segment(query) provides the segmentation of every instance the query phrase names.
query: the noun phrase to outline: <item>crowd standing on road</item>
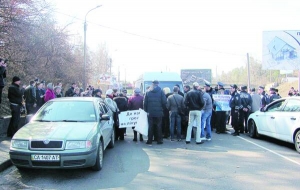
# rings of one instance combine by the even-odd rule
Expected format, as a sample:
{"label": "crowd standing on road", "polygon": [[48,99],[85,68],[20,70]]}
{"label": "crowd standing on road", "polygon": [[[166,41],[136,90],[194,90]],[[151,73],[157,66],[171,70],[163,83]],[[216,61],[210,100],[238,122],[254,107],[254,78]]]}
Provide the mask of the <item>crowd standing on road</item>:
{"label": "crowd standing on road", "polygon": [[[181,93],[179,85],[175,85],[171,92],[170,88],[161,89],[159,85],[159,81],[154,80],[145,93],[141,95],[141,90],[138,88],[134,89],[134,95],[128,98],[126,89],[119,93],[117,89],[108,89],[105,94],[105,98],[102,97],[102,89],[94,89],[91,85],[85,90],[78,87],[76,83],[72,83],[71,87],[64,93],[62,83],[58,82],[55,87],[53,83],[45,84],[45,81],[40,81],[36,79],[29,81],[28,86],[20,86],[21,80],[18,76],[14,76],[11,84],[8,89],[8,96],[12,116],[8,127],[7,136],[12,137],[17,131],[21,113],[21,110],[26,110],[26,114],[33,114],[46,102],[54,98],[69,97],[95,97],[103,98],[107,105],[113,113],[114,126],[115,130],[115,140],[123,140],[126,133],[126,128],[119,128],[118,114],[123,111],[144,109],[148,115],[148,138],[146,144],[151,145],[154,140],[159,144],[163,144],[163,138],[167,139],[181,141],[183,138],[187,144],[191,143],[191,139],[194,136],[196,144],[202,144],[205,140],[210,141],[212,138],[212,131],[215,129],[216,134],[226,133],[226,124],[231,124],[234,129],[232,135],[236,136],[242,133],[248,133],[247,119],[251,113],[263,108],[268,104],[277,99],[281,98],[276,88],[269,88],[269,94],[266,93],[263,86],[258,86],[258,94],[253,87],[248,94],[247,86],[241,86],[239,89],[236,84],[230,85],[230,91],[224,89],[224,83],[218,82],[217,88],[212,88],[210,83],[206,82],[202,88],[197,82],[193,83],[192,90],[189,85],[185,85]],[[2,97],[2,90],[5,84],[7,60],[0,59],[0,105]],[[230,111],[226,110],[222,110],[222,106],[212,97],[215,95],[227,95],[231,97],[229,103]],[[300,94],[292,87],[287,95],[291,96],[297,96]],[[138,141],[138,134],[134,129],[134,136],[133,141]],[[143,141],[143,135],[139,133],[139,140]],[[196,129],[196,134],[192,133],[193,129]],[[135,125],[131,128],[135,129]]]}

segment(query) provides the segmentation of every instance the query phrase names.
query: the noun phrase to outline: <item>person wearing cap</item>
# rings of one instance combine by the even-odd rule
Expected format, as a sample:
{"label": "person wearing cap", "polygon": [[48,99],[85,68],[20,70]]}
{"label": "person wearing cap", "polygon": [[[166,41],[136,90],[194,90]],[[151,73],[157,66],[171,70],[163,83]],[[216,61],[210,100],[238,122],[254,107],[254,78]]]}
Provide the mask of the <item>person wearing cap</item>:
{"label": "person wearing cap", "polygon": [[101,89],[98,89],[94,90],[94,91],[93,95],[94,93],[94,97],[103,98],[101,97],[102,93],[102,90]]}
{"label": "person wearing cap", "polygon": [[239,134],[240,127],[239,116],[239,110],[242,108],[240,96],[238,92],[237,91],[238,88],[237,85],[233,84],[235,85],[231,85],[231,98],[229,102],[229,105],[231,109],[231,124],[235,131],[231,134],[234,136],[238,136]]}
{"label": "person wearing cap", "polygon": [[261,108],[264,108],[268,103],[269,105],[270,101],[268,94],[265,93],[264,88],[263,86],[259,86],[258,91],[259,96],[260,94],[261,102]]}
{"label": "person wearing cap", "polygon": [[276,93],[276,89],[274,88],[270,88],[269,93],[269,95],[270,103],[278,99],[280,99],[280,98]]}
{"label": "person wearing cap", "polygon": [[252,100],[252,102],[250,114],[255,112],[256,111],[260,110],[261,104],[261,100],[260,95],[256,93],[256,89],[254,88],[252,88],[250,93]]}
{"label": "person wearing cap", "polygon": [[32,80],[33,81],[30,81],[28,86],[25,89],[24,93],[24,97],[26,104],[27,115],[28,114],[33,114],[35,112],[37,99],[36,98],[36,88],[35,86],[36,82]]}
{"label": "person wearing cap", "polygon": [[[219,103],[220,102],[214,102],[214,106],[215,114],[216,112],[214,119],[215,119],[216,133],[218,134],[227,132],[226,131],[226,122],[229,114],[228,111],[224,111]],[[218,86],[218,90],[216,94],[219,95],[227,95],[229,94],[225,94],[225,90],[222,83],[219,82]]]}
{"label": "person wearing cap", "polygon": [[240,96],[242,108],[238,111],[240,111],[240,116],[239,114],[240,120],[240,133],[248,133],[248,126],[247,122],[249,115],[251,111],[252,99],[251,95],[245,90],[247,90],[247,86],[241,86],[241,89]]}
{"label": "person wearing cap", "polygon": [[[218,89],[216,93],[218,93],[219,90],[223,90],[223,92],[220,92],[225,95],[230,95],[230,90],[224,88],[224,83],[220,82],[216,83],[218,84],[217,87]],[[225,131],[226,129],[226,123],[229,123],[230,117],[230,111],[226,111],[225,122]],[[216,122],[218,118],[216,117],[218,116],[212,118],[216,120],[214,123],[215,123],[216,126],[217,122]]]}
{"label": "person wearing cap", "polygon": [[146,93],[143,104],[144,109],[148,114],[148,121],[149,125],[148,132],[148,139],[146,144],[152,145],[153,135],[154,131],[156,134],[157,140],[157,144],[163,144],[162,131],[162,124],[163,110],[166,106],[166,101],[167,103],[166,97],[163,92],[161,88],[157,85],[160,83],[156,80],[155,79],[152,83],[152,87]]}
{"label": "person wearing cap", "polygon": [[200,137],[201,135],[201,111],[203,108],[205,104],[203,97],[203,93],[199,87],[199,83],[195,82],[193,84],[193,89],[187,93],[186,97],[184,101],[185,106],[187,107],[189,111],[189,115],[188,128],[186,134],[186,144],[189,144],[191,140],[191,134],[194,123],[194,121],[197,129],[196,134],[196,144],[202,144],[203,142]]}
{"label": "person wearing cap", "polygon": [[6,77],[6,72],[7,64],[6,64],[4,59],[0,58],[0,105],[2,101],[2,95],[3,89],[5,85],[5,81],[4,80]]}
{"label": "person wearing cap", "polygon": [[[128,103],[128,110],[136,110],[143,109],[143,102],[144,98],[141,94],[140,95],[141,91],[139,88],[135,88],[134,91],[134,95],[129,98]],[[133,130],[135,129],[135,125],[134,127],[132,127],[134,134],[134,136],[133,141],[137,142],[137,131]],[[143,141],[143,135],[141,134],[139,134],[139,140],[142,141]]]}
{"label": "person wearing cap", "polygon": [[173,94],[167,97],[167,109],[169,110],[170,122],[169,129],[171,138],[171,142],[175,140],[174,133],[175,127],[176,125],[176,130],[177,134],[176,137],[177,141],[181,141],[181,118],[180,111],[184,109],[185,106],[184,105],[183,96],[182,96],[178,94],[179,88],[178,86],[174,86],[173,89]]}
{"label": "person wearing cap", "polygon": [[11,113],[11,117],[7,132],[7,136],[9,137],[13,137],[13,135],[17,132],[20,119],[21,112],[20,111],[21,108],[23,103],[23,94],[21,90],[20,89],[20,85],[21,81],[19,77],[15,76],[14,76],[12,80],[12,84],[9,86],[8,91],[8,97],[10,104]]}

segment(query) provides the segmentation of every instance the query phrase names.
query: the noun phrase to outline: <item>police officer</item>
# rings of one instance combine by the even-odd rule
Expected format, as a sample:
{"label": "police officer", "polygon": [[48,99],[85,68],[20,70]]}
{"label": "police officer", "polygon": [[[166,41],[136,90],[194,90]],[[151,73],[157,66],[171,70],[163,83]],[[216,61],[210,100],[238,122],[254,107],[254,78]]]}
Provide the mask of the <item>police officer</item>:
{"label": "police officer", "polygon": [[252,98],[250,94],[245,90],[247,90],[247,86],[241,86],[241,89],[240,96],[242,108],[238,111],[240,111],[240,133],[248,133],[248,129],[247,122],[251,109],[252,102]]}
{"label": "police officer", "polygon": [[239,134],[240,127],[239,122],[239,110],[242,108],[241,103],[240,96],[238,92],[237,91],[237,85],[233,84],[232,86],[231,84],[231,98],[229,104],[231,108],[231,124],[235,131],[235,132],[231,134],[234,136],[238,136]]}

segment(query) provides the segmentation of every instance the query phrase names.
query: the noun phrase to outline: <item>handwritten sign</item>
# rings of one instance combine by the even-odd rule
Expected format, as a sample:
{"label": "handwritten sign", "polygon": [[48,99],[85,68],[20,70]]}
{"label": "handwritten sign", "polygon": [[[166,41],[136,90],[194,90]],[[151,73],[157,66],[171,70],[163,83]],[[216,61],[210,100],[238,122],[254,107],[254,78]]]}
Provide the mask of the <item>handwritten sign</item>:
{"label": "handwritten sign", "polygon": [[216,105],[217,106],[223,111],[227,111],[231,110],[230,105],[229,107],[229,103],[231,96],[232,95],[221,95],[213,94],[213,98]]}
{"label": "handwritten sign", "polygon": [[133,127],[137,125],[138,117],[139,119],[140,111],[138,110],[134,110],[130,111],[125,111],[120,113],[119,116],[119,128],[122,128]]}

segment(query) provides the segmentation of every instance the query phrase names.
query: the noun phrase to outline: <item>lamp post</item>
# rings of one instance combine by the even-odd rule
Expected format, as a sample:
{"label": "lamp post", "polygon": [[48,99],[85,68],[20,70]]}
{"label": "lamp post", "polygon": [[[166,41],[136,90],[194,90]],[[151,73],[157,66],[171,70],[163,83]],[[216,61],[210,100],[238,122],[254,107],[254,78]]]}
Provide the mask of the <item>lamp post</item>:
{"label": "lamp post", "polygon": [[86,18],[89,13],[94,10],[102,6],[103,5],[99,5],[91,9],[86,13],[84,21],[84,71],[83,84],[83,88],[86,89],[86,37],[87,25]]}

